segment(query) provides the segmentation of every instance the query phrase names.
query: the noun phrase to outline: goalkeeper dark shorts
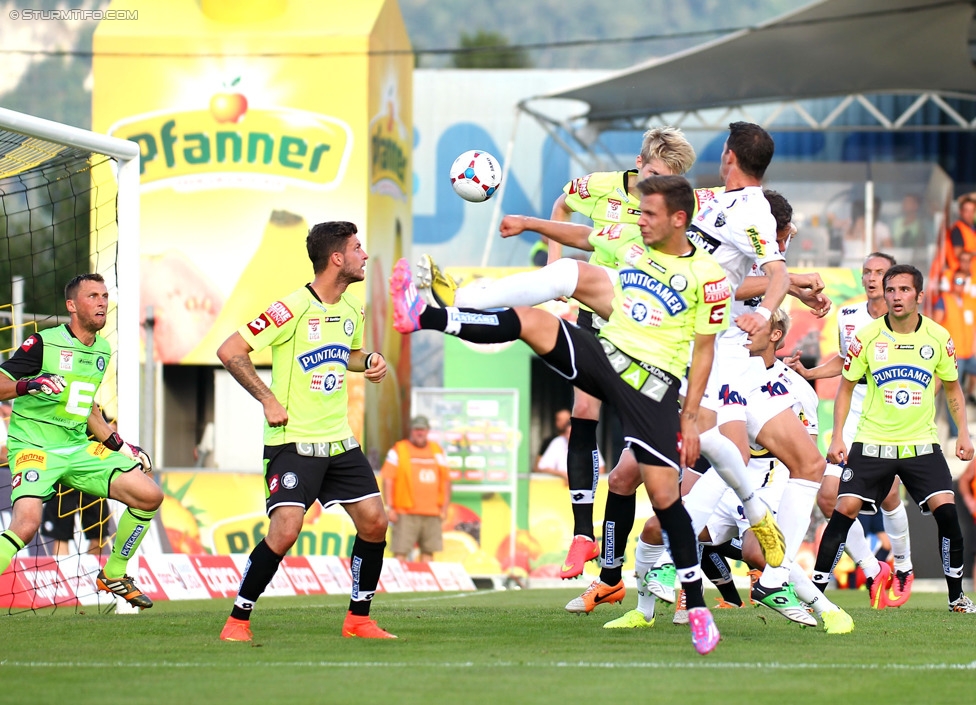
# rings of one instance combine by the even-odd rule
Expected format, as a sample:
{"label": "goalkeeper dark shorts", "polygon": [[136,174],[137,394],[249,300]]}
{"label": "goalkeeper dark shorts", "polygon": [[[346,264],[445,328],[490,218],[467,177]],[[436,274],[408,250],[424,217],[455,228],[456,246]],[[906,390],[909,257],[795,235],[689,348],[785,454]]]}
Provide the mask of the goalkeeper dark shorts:
{"label": "goalkeeper dark shorts", "polygon": [[[334,504],[354,503],[380,494],[378,485],[372,469],[358,444],[352,447],[344,441],[342,448],[336,448],[337,442],[329,444],[297,444],[293,443],[264,447],[266,507],[268,515],[277,506],[301,506],[307,510],[317,499],[324,508]],[[329,454],[336,450],[340,451],[335,454]]]}
{"label": "goalkeeper dark shorts", "polygon": [[880,445],[856,442],[851,445],[846,465],[842,471],[837,497],[853,496],[863,500],[862,514],[875,514],[888,493],[897,474],[908,492],[924,514],[930,513],[927,502],[934,494],[953,493],[951,473],[940,446],[936,444],[909,445],[905,444]]}
{"label": "goalkeeper dark shorts", "polygon": [[549,367],[572,382],[575,387],[615,407],[620,417],[624,436],[639,463],[656,466],[669,466],[679,471],[678,439],[680,430],[679,413],[679,396],[680,380],[667,372],[647,363],[631,358],[607,341],[564,321],[560,321],[560,330],[554,350],[541,357]]}

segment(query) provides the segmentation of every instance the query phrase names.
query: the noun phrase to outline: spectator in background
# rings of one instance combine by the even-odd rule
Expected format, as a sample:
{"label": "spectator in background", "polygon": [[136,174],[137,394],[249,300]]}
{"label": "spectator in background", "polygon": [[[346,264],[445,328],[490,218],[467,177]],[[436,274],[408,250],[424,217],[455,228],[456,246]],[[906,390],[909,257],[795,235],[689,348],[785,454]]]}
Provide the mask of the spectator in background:
{"label": "spectator in background", "polygon": [[958,219],[953,225],[949,232],[949,241],[946,248],[947,268],[951,271],[959,269],[959,258],[962,251],[976,252],[976,229],[974,229],[974,217],[976,217],[976,202],[970,194],[960,198],[958,207],[959,215]]}
{"label": "spectator in background", "polygon": [[419,546],[421,563],[431,561],[435,552],[442,550],[442,523],[446,519],[451,497],[450,477],[445,454],[438,444],[428,440],[430,425],[427,417],[417,416],[411,419],[409,437],[396,443],[390,450],[382,467],[383,488],[389,520],[392,526],[392,550],[396,558],[405,559],[415,546]]}
{"label": "spectator in background", "polygon": [[[535,472],[554,475],[564,479],[568,484],[568,463],[569,441],[571,430],[571,420],[567,417],[565,426],[560,433],[551,439],[534,467]],[[597,449],[598,463],[598,472],[602,474],[605,470],[605,464],[602,455]],[[562,409],[557,415],[557,429],[563,412],[570,413]]]}
{"label": "spectator in background", "polygon": [[[864,200],[854,200],[852,204],[851,224],[845,232],[842,244],[842,256],[841,267],[860,268],[869,250],[865,242],[866,222],[865,204]],[[882,203],[880,199],[875,196],[873,218],[874,222],[873,231],[873,241],[869,246],[875,250],[882,250],[890,248],[892,244],[892,235],[887,225],[881,221],[880,214]]]}
{"label": "spectator in background", "polygon": [[567,408],[559,408],[554,415],[554,424],[555,432],[545,437],[540,445],[533,469],[537,466],[539,461],[549,447],[549,446],[554,439],[569,432],[571,425],[571,411]]}
{"label": "spectator in background", "polygon": [[907,248],[923,248],[927,243],[927,233],[923,223],[919,218],[921,200],[917,194],[906,194],[902,200],[902,212],[893,222],[892,228],[893,246]]}
{"label": "spectator in background", "polygon": [[[974,339],[976,339],[976,300],[967,290],[968,278],[963,271],[957,271],[950,278],[950,290],[941,295],[934,308],[933,319],[949,331],[955,346],[956,362],[964,395],[968,399],[972,396],[974,383],[976,379],[976,356],[974,356]],[[958,437],[958,429],[950,413],[949,418],[949,437]]]}
{"label": "spectator in background", "polygon": [[944,271],[940,281],[939,292],[949,292],[952,288],[952,281],[954,277],[961,275],[966,279],[966,290],[969,295],[976,297],[976,284],[973,277],[974,253],[963,249],[959,254],[958,259],[959,264],[957,269]]}

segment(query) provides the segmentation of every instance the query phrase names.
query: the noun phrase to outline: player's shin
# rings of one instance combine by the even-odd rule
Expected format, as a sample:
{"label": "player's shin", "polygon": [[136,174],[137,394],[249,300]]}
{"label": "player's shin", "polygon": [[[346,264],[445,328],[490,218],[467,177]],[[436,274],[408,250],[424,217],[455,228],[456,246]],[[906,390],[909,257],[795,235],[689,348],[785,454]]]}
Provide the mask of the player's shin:
{"label": "player's shin", "polygon": [[574,534],[593,538],[593,503],[599,472],[599,455],[597,450],[596,433],[598,422],[594,420],[574,417],[571,421],[571,427],[568,445],[567,466],[568,482],[574,521]]}
{"label": "player's shin", "polygon": [[767,510],[766,505],[755,496],[755,489],[746,472],[746,467],[736,445],[722,434],[716,426],[700,435],[701,453],[706,456],[723,481],[733,490],[742,502],[747,519],[753,526],[762,520]]}
{"label": "player's shin", "polygon": [[383,553],[387,542],[369,542],[357,535],[354,542],[350,565],[352,580],[351,596],[348,610],[354,615],[361,616],[367,616],[370,612],[371,601],[375,593],[382,569],[383,561]]}
{"label": "player's shin", "polygon": [[478,309],[489,309],[499,307],[532,306],[564,296],[571,296],[576,288],[579,276],[579,268],[576,260],[566,258],[531,272],[516,274],[482,284],[482,280],[458,289],[455,294],[454,304],[459,307]]}
{"label": "player's shin", "polygon": [[940,554],[948,590],[949,602],[954,601],[963,594],[962,585],[962,579],[964,562],[963,539],[958,520],[958,516],[955,504],[947,503],[936,508],[931,512],[938,525]]}
{"label": "player's shin", "polygon": [[820,591],[824,592],[832,572],[843,552],[846,538],[852,523],[856,520],[847,516],[836,510],[829,521],[822,537],[812,578],[813,583]]}
{"label": "player's shin", "polygon": [[4,572],[10,564],[15,554],[26,546],[24,543],[13,531],[7,530],[0,533],[0,575]]}
{"label": "player's shin", "polygon": [[621,495],[608,491],[603,528],[603,549],[600,578],[601,582],[608,585],[616,585],[622,580],[622,569],[628,538],[633,527],[636,510],[636,493],[629,495]]}
{"label": "player's shin", "polygon": [[742,600],[734,584],[731,569],[725,558],[710,546],[705,546],[702,554],[701,567],[706,577],[716,586],[725,602],[738,606],[742,606]]}
{"label": "player's shin", "polygon": [[273,552],[263,539],[253,549],[246,563],[238,593],[231,613],[231,617],[242,620],[248,620],[256,602],[273,578],[283,557]]}
{"label": "player's shin", "polygon": [[149,529],[150,523],[157,510],[147,511],[128,507],[119,520],[118,529],[112,551],[104,567],[104,574],[110,578],[116,578],[125,575],[128,561],[135,553]]}
{"label": "player's shin", "polygon": [[679,499],[668,508],[655,509],[655,513],[660,520],[662,531],[666,536],[682,587],[685,591],[688,610],[700,607],[705,607],[701,569],[698,563],[697,540],[692,529],[691,520]]}
{"label": "player's shin", "polygon": [[794,563],[791,567],[789,574],[789,581],[793,584],[797,597],[814,610],[817,616],[826,611],[832,611],[838,609],[814,584],[801,567]]}
{"label": "player's shin", "polygon": [[442,331],[473,343],[497,343],[518,340],[521,333],[521,322],[516,312],[511,309],[488,311],[450,307],[442,309],[427,307],[420,315],[420,325],[422,329]]}
{"label": "player's shin", "polygon": [[910,533],[907,513],[903,504],[899,503],[893,510],[889,511],[882,508],[884,528],[891,542],[895,570],[904,572],[911,571],[913,567],[911,557]]}
{"label": "player's shin", "polygon": [[653,568],[664,552],[664,546],[648,544],[639,538],[635,551],[635,565],[637,582],[638,600],[637,609],[643,613],[647,619],[654,617],[656,597],[650,590],[644,580],[647,573]]}

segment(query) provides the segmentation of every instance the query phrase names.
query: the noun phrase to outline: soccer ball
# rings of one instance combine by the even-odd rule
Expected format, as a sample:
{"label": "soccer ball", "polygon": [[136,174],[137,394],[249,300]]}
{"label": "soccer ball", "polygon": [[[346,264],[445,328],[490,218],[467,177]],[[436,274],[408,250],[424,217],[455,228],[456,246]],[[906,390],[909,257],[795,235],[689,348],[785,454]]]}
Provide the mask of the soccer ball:
{"label": "soccer ball", "polygon": [[473,150],[461,154],[453,163],[450,173],[451,182],[455,192],[462,198],[471,202],[482,202],[489,199],[496,191],[501,183],[502,175],[500,164],[496,158],[484,151]]}

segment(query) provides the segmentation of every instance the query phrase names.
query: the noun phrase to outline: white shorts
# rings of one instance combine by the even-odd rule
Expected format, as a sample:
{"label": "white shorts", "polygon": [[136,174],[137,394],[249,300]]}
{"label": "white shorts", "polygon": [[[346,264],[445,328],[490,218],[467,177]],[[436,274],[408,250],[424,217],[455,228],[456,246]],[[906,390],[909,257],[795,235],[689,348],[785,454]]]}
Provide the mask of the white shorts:
{"label": "white shorts", "polygon": [[[712,544],[718,545],[739,537],[750,527],[740,500],[732,490],[727,488],[709,517],[706,525]],[[768,469],[763,475],[766,484],[757,484],[756,496],[768,506],[775,516],[789,478],[789,471],[778,461],[766,461],[762,464]]]}
{"label": "white shorts", "polygon": [[767,422],[784,411],[790,409],[797,411],[802,410],[802,405],[790,388],[779,379],[779,371],[767,370],[759,358],[754,358],[759,360],[761,372],[757,372],[754,367],[750,369],[750,378],[752,385],[747,392],[746,421],[749,441],[754,444],[757,436]]}
{"label": "white shorts", "polygon": [[867,388],[867,384],[857,384],[852,394],[849,412],[844,425],[842,435],[848,454],[853,443],[862,410]]}
{"label": "white shorts", "polygon": [[756,385],[757,378],[765,372],[765,368],[760,358],[750,357],[748,350],[737,344],[722,344],[721,337],[716,345],[714,361],[700,405],[717,413],[717,426],[734,421],[746,421],[747,396],[750,389]]}

